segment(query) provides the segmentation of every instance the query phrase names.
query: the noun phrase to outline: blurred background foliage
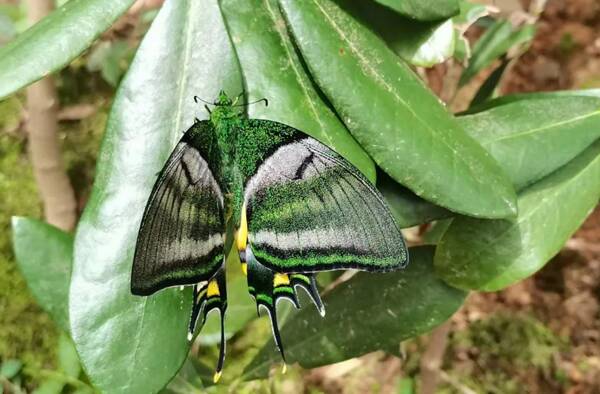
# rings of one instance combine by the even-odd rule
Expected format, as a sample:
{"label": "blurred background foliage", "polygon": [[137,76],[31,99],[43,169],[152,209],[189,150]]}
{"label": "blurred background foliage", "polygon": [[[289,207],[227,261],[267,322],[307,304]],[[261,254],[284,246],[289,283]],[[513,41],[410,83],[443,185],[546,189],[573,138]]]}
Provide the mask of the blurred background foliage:
{"label": "blurred background foliage", "polygon": [[[600,215],[597,208],[583,227],[552,262],[533,277],[498,293],[472,294],[462,309],[454,316],[448,345],[443,355],[439,393],[518,393],[522,392],[543,393],[556,392],[591,393],[600,391],[600,265],[599,261]],[[511,18],[523,18],[532,1],[497,1],[492,4],[499,13],[477,20],[464,36],[455,32],[453,51],[428,58],[393,43],[392,37],[399,32],[377,31],[400,56],[410,58],[430,87],[457,112],[467,109],[473,98],[476,104],[498,94],[565,89],[600,88],[600,3],[593,0],[550,0],[537,20],[516,31],[506,22]],[[42,217],[42,207],[27,155],[27,138],[23,128],[26,98],[20,92],[0,101],[0,350],[0,386],[6,393],[32,392],[49,393],[93,391],[74,354],[69,340],[34,300],[16,264],[11,247],[10,216]],[[55,76],[60,103],[59,134],[66,170],[73,185],[80,213],[90,194],[96,160],[115,90],[157,11],[152,5],[146,8],[142,5],[123,17],[85,52]],[[405,394],[418,392],[422,358],[431,339],[425,336],[407,341],[389,353],[377,352],[330,366],[307,371],[293,366],[286,376],[272,370],[272,379],[249,382],[233,381],[227,386],[210,387],[211,392],[287,392],[331,393],[394,392]],[[244,367],[255,357],[270,329],[266,320],[253,320],[229,342],[227,374],[241,377]],[[204,365],[213,365],[217,356],[215,346],[195,345],[189,360],[164,392],[177,393],[199,392],[213,372]],[[27,28],[26,11],[19,2],[2,0],[0,4],[0,45],[5,44]],[[421,239],[428,228],[418,227],[408,231],[413,241]],[[438,29],[446,36],[448,31],[436,21],[423,29],[430,32]],[[336,279],[333,274],[319,277],[324,288]],[[464,73],[460,60],[472,51],[473,56]],[[448,86],[451,73],[461,88]],[[440,64],[452,55],[454,59]]]}

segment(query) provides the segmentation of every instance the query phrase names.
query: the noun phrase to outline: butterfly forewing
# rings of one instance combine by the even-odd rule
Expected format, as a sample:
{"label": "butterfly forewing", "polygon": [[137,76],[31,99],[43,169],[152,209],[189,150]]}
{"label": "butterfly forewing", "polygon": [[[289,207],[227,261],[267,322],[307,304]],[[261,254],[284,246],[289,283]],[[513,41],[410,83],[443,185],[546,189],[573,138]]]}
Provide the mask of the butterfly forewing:
{"label": "butterfly forewing", "polygon": [[157,179],[148,201],[139,230],[134,257],[131,285],[133,294],[144,295],[151,294],[163,288],[176,285],[193,284],[210,279],[223,263],[224,229],[224,218],[223,195],[210,167],[201,154],[203,149],[195,145],[197,140],[191,137],[198,127],[208,128],[207,122],[202,122],[189,130],[175,148]]}

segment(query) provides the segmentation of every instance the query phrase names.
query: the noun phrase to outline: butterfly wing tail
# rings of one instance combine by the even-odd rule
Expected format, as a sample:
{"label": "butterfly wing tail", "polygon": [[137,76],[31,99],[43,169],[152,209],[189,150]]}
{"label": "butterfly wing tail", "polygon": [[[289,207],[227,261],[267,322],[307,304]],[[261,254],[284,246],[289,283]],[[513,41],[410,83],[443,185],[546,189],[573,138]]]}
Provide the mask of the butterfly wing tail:
{"label": "butterfly wing tail", "polygon": [[[194,286],[194,294],[192,312],[189,325],[188,334],[188,340],[192,339],[195,331],[202,328],[206,320],[207,315],[214,310],[218,311],[221,324],[221,335],[220,352],[215,373],[213,379],[216,384],[222,373],[226,351],[225,328],[224,322],[227,305],[226,280],[224,265],[217,272],[214,277],[207,282]],[[201,320],[198,325],[199,318]]]}
{"label": "butterfly wing tail", "polygon": [[297,274],[291,274],[290,276],[291,284],[295,290],[298,288],[302,288],[308,295],[314,304],[318,311],[321,316],[325,316],[325,309],[316,285],[316,280],[313,274],[303,274],[299,273]]}
{"label": "butterfly wing tail", "polygon": [[281,299],[285,299],[289,301],[297,308],[299,308],[299,303],[288,275],[284,274],[275,273],[258,262],[254,256],[250,247],[247,247],[243,256],[243,264],[246,264],[246,269],[248,280],[248,288],[250,293],[255,299],[257,306],[257,312],[260,317],[262,309],[266,310],[270,320],[275,343],[279,351],[284,362],[286,362],[285,353],[281,338],[277,320],[277,302]]}

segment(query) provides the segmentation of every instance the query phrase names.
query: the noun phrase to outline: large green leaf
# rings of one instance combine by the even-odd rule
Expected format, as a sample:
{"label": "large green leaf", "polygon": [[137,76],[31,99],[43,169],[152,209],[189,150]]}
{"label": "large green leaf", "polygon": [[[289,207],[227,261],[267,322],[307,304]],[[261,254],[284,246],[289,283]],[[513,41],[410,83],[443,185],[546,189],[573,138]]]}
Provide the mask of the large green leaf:
{"label": "large green leaf", "polygon": [[[600,137],[600,97],[579,95],[574,91],[572,95],[554,93],[525,95],[505,101],[494,100],[499,106],[471,115],[459,117],[460,125],[494,157],[506,172],[517,190],[521,190],[528,185],[544,177],[567,163]],[[401,227],[407,227],[450,216],[451,212],[420,198],[386,176],[379,176],[378,187],[390,205]]]}
{"label": "large green leaf", "polygon": [[459,11],[459,0],[374,0],[408,17],[420,20],[435,20],[444,19],[456,15]]}
{"label": "large green leaf", "polygon": [[501,165],[510,178],[517,191],[549,174],[569,161],[600,137],[600,98],[579,96],[550,96],[543,98],[516,101],[472,115],[459,117],[462,127],[485,148]]}
{"label": "large green leaf", "polygon": [[53,319],[65,332],[69,332],[68,297],[73,255],[73,239],[72,235],[39,220],[14,216],[12,220],[13,240],[13,247],[18,265],[32,293],[41,307],[48,312]]}
{"label": "large green leaf", "polygon": [[331,147],[348,159],[373,181],[375,180],[375,170],[374,163],[350,134],[343,124],[320,98],[296,53],[294,46],[288,34],[276,0],[228,0],[221,2],[230,35],[243,71],[249,102],[265,97],[269,98],[269,106],[259,105],[251,105],[248,109],[249,117],[254,118],[275,120],[303,131]]}
{"label": "large green leaf", "polygon": [[63,67],[80,54],[103,32],[109,28],[114,21],[128,9],[134,0],[71,0],[0,49],[0,100],[17,90]]}
{"label": "large green leaf", "polygon": [[590,212],[597,204],[600,197],[600,139],[568,164],[525,190],[519,197],[519,216],[513,220],[479,220],[463,217],[455,219],[440,241],[435,257],[435,265],[437,274],[449,283],[460,288],[492,291],[501,289],[529,276],[541,268],[552,256],[556,254],[571,235],[579,227]]}
{"label": "large green leaf", "polygon": [[451,19],[429,22],[418,21],[401,15],[386,7],[370,1],[334,0],[338,5],[367,27],[379,34],[394,51],[404,59],[414,65],[428,67],[443,62],[453,54],[455,41],[454,30],[454,25]]}
{"label": "large green leaf", "polygon": [[425,87],[420,79],[374,34],[329,0],[312,0],[300,2],[289,0],[280,0],[287,20],[312,74],[357,140],[383,170],[399,182],[426,199],[455,211],[478,217],[507,217],[515,214],[516,210],[514,190],[500,168],[479,145],[464,132],[435,96]]}
{"label": "large green leaf", "polygon": [[[287,320],[281,332],[287,359],[307,368],[338,362],[373,351],[397,346],[400,341],[425,333],[446,320],[461,306],[466,296],[465,292],[448,286],[433,274],[434,249],[428,246],[409,249],[411,261],[405,270],[383,274],[359,273],[347,282],[340,285],[323,297],[327,313],[323,319],[312,305],[307,305]],[[275,344],[270,340],[246,369],[245,376],[250,379],[267,376],[271,364],[280,362],[280,356],[274,350]]]}
{"label": "large green leaf", "polygon": [[463,72],[458,85],[462,86],[469,82],[474,76],[501,56],[507,53],[511,48],[528,43],[532,40],[536,30],[534,25],[526,25],[515,29],[509,20],[499,20],[494,23],[473,46],[472,56],[467,67]]}
{"label": "large green leaf", "polygon": [[193,100],[194,95],[212,100],[222,88],[233,95],[241,91],[242,87],[238,66],[226,32],[216,0],[167,0],[141,44],[132,64],[117,93],[110,116],[97,168],[97,175],[92,194],[78,228],[75,244],[75,261],[70,297],[70,310],[72,334],[83,363],[91,379],[101,390],[113,393],[149,393],[158,391],[169,381],[185,360],[189,345],[186,339],[186,328],[190,314],[191,290],[168,289],[149,297],[138,297],[130,295],[130,275],[135,241],[145,204],[158,172],[183,132],[193,124],[195,117],[206,119],[207,115]]}

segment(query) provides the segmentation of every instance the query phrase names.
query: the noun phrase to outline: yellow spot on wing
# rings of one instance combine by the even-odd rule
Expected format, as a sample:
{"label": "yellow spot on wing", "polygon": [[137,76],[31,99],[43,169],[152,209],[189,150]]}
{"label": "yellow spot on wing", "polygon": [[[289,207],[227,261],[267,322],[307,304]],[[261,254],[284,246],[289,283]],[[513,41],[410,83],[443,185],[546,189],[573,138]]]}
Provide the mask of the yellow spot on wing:
{"label": "yellow spot on wing", "polygon": [[246,212],[246,208],[245,203],[242,208],[240,222],[240,226],[237,232],[236,239],[236,243],[238,251],[242,251],[246,249],[248,233],[247,221]]}
{"label": "yellow spot on wing", "polygon": [[245,276],[247,276],[247,263],[242,263],[241,266],[242,266],[242,270]]}
{"label": "yellow spot on wing", "polygon": [[220,294],[219,287],[217,281],[213,279],[209,282],[207,292],[207,297],[209,298],[213,296],[219,296]]}
{"label": "yellow spot on wing", "polygon": [[281,285],[288,285],[290,284],[290,280],[288,275],[286,274],[276,273],[274,277],[274,284],[273,282],[274,287],[277,287]]}

